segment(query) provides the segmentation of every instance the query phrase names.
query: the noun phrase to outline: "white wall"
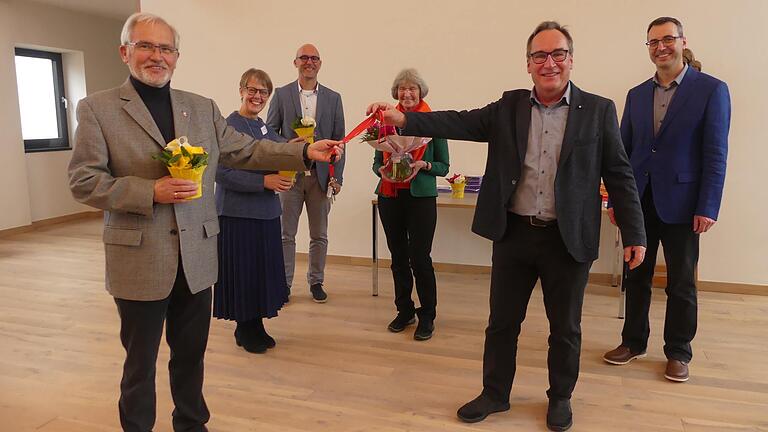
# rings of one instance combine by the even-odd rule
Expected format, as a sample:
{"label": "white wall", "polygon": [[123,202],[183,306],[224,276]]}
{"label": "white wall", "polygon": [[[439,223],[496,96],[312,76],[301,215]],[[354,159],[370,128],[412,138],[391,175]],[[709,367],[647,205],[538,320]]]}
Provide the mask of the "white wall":
{"label": "white wall", "polygon": [[0,216],[0,229],[26,225],[34,221],[70,214],[92,209],[74,202],[69,191],[66,169],[72,151],[65,151],[25,154],[23,150],[14,64],[14,47],[19,46],[46,49],[63,53],[66,95],[69,100],[69,127],[71,144],[76,126],[74,113],[77,101],[88,93],[120,85],[128,73],[118,56],[119,35],[122,25],[121,21],[62,9],[27,1],[0,1],[0,70],[3,78],[0,83],[0,146],[6,168],[0,171],[0,181],[3,185],[0,200],[11,203]]}
{"label": "white wall", "polygon": [[[768,242],[768,230],[762,221],[768,210],[768,197],[762,188],[768,181],[768,170],[760,169],[767,157],[763,125],[768,116],[768,89],[765,78],[768,57],[762,55],[763,23],[768,21],[768,2],[761,0],[644,1],[570,0],[543,2],[488,0],[479,2],[426,0],[417,2],[402,0],[372,3],[331,0],[303,5],[278,0],[210,2],[205,0],[141,0],[142,10],[161,14],[178,27],[182,36],[181,59],[172,85],[213,97],[225,113],[238,108],[237,81],[243,70],[254,65],[269,72],[277,86],[293,80],[297,76],[291,62],[297,47],[304,42],[316,43],[324,60],[319,81],[343,94],[348,131],[362,119],[367,102],[389,99],[388,90],[397,71],[407,66],[417,67],[430,84],[429,102],[434,109],[478,107],[498,98],[505,89],[532,86],[524,65],[525,40],[534,26],[544,19],[555,19],[570,26],[575,40],[575,69],[571,78],[582,88],[614,99],[621,113],[627,89],[650,77],[654,70],[644,45],[646,24],[661,14],[681,17],[691,47],[707,71],[729,83],[734,107],[727,183],[720,221],[713,232],[703,235],[699,276],[702,280],[768,285],[768,273],[762,251]],[[332,210],[329,254],[370,256],[370,201],[376,180],[370,170],[373,150],[355,142],[349,146],[344,191]],[[444,262],[488,264],[489,243],[468,233],[471,217],[468,211],[441,211],[433,259]],[[450,142],[452,172],[481,173],[486,155],[485,145]],[[608,256],[613,232],[604,226],[603,254],[592,270],[610,272]],[[306,230],[298,243],[306,250]]]}

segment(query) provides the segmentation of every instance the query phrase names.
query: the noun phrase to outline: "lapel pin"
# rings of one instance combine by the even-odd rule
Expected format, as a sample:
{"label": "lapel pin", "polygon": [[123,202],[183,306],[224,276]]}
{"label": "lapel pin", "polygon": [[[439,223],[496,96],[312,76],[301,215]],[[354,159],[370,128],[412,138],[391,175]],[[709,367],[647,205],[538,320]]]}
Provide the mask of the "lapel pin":
{"label": "lapel pin", "polygon": [[582,105],[578,105],[577,109],[578,107],[578,109],[582,109]]}
{"label": "lapel pin", "polygon": [[183,118],[184,117],[188,117],[188,113],[186,111],[182,111]]}

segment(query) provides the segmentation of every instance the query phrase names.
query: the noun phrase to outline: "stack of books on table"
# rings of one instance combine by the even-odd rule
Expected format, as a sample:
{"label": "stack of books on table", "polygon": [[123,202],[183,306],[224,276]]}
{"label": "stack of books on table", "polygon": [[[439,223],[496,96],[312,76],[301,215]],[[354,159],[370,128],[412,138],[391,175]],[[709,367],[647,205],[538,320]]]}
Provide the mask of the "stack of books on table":
{"label": "stack of books on table", "polygon": [[477,176],[472,176],[466,175],[466,180],[465,193],[478,193],[481,187],[483,175]]}

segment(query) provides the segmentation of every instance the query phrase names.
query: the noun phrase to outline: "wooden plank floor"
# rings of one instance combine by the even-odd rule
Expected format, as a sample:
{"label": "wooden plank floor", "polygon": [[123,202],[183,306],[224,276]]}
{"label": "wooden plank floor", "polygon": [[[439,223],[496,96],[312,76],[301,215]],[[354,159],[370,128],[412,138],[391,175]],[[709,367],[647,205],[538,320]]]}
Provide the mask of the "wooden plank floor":
{"label": "wooden plank floor", "polygon": [[[394,314],[390,277],[387,270],[381,270],[381,297],[370,297],[370,270],[366,267],[330,265],[327,271],[328,304],[314,304],[301,283],[297,283],[291,303],[266,325],[279,344],[265,355],[248,354],[234,345],[231,322],[213,321],[207,358],[205,394],[213,416],[209,424],[211,432],[267,431],[378,431],[545,431],[547,325],[538,288],[534,294],[520,340],[518,375],[513,389],[511,410],[474,425],[460,423],[454,415],[457,408],[480,391],[483,332],[487,319],[488,275],[438,273],[439,303],[435,337],[428,342],[414,342],[411,331],[392,335],[385,327]],[[118,341],[118,322],[114,303],[103,287],[103,254],[100,240],[101,220],[90,219],[46,227],[0,240],[0,431],[82,432],[119,430],[116,403],[123,353]],[[657,291],[652,310],[652,338],[648,357],[623,368],[603,364],[600,354],[618,343],[622,322],[616,318],[615,288],[590,287],[584,307],[582,373],[574,395],[575,431],[768,431],[768,297],[701,292],[699,329],[689,383],[676,384],[663,380],[664,359],[661,340],[664,307],[662,291]],[[168,347],[162,346],[158,370],[158,432],[170,431],[171,402],[167,382]],[[303,274],[306,265],[300,263],[297,274]]]}

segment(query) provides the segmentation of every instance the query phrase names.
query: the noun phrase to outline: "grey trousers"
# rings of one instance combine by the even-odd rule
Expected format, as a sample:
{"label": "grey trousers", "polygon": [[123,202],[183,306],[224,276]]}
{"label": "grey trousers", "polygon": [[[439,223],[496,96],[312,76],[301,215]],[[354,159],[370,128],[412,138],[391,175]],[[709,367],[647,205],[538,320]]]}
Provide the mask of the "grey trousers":
{"label": "grey trousers", "polygon": [[296,245],[295,237],[298,229],[299,219],[306,203],[310,239],[309,252],[309,263],[307,275],[307,281],[310,286],[317,283],[323,283],[328,243],[328,217],[331,206],[325,192],[321,189],[316,175],[306,176],[300,171],[297,176],[295,185],[288,191],[279,193],[282,209],[282,244],[285,263],[285,271],[288,288],[292,286],[295,269]]}

